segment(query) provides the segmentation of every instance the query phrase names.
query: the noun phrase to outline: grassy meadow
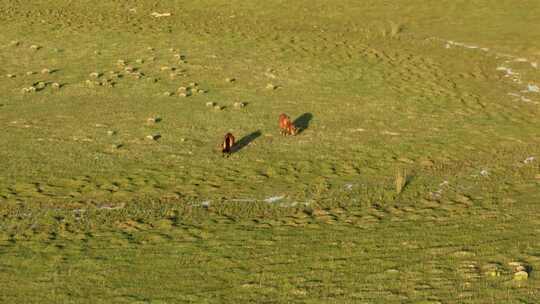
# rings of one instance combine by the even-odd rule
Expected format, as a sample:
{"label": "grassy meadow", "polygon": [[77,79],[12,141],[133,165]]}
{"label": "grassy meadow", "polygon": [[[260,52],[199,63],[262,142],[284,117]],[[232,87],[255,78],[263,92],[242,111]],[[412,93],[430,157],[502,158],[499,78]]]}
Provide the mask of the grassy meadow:
{"label": "grassy meadow", "polygon": [[[25,1],[5,0],[0,8],[0,290],[0,303],[525,303],[540,302],[540,102],[540,33],[537,20],[540,6],[536,1],[349,1],[217,1]],[[284,111],[301,131],[297,136],[279,135],[278,115]],[[225,159],[218,147],[227,131],[236,135],[238,150]]]}

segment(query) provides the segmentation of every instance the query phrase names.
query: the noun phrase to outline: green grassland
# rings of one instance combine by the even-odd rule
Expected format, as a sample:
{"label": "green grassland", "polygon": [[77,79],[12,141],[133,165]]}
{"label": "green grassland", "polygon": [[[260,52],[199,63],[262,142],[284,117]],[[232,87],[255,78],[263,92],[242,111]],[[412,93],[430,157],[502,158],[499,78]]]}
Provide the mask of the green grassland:
{"label": "green grassland", "polygon": [[[200,1],[189,2],[169,1],[5,1],[0,8],[0,261],[0,303],[537,303],[540,298],[540,225],[540,31],[536,30],[540,5],[534,1]],[[277,119],[281,112],[289,114],[301,131],[297,136],[281,137]],[[235,134],[240,148],[227,159],[217,149],[227,131]],[[515,275],[521,268],[528,276],[525,280]]]}

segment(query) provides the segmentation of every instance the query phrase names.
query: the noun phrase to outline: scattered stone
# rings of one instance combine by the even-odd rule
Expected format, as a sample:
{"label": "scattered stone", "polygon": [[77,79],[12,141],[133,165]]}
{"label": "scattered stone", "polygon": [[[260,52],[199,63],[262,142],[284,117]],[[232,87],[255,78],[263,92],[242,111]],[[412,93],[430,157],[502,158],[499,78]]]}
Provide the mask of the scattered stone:
{"label": "scattered stone", "polygon": [[535,157],[531,156],[529,157],[527,157],[523,162],[526,164],[533,162],[535,159]]}
{"label": "scattered stone", "polygon": [[241,108],[245,107],[245,103],[241,102],[235,102],[234,105],[235,108]]}
{"label": "scattered stone", "polygon": [[167,91],[168,92],[164,92],[163,95],[168,96],[172,96],[173,94],[172,93]]}
{"label": "scattered stone", "polygon": [[101,86],[103,86],[109,88],[113,88],[116,83],[111,79],[106,79],[105,81],[99,82],[97,83]]}
{"label": "scattered stone", "polygon": [[176,54],[173,56],[177,59],[179,59],[184,60],[185,58],[186,57],[180,54]]}
{"label": "scattered stone", "polygon": [[268,89],[273,90],[277,89],[277,86],[273,85],[275,84],[269,83],[266,85],[267,90]]}
{"label": "scattered stone", "polygon": [[217,110],[221,111],[222,110],[225,108],[223,106],[215,105],[214,104],[214,109]]}
{"label": "scattered stone", "polygon": [[36,74],[37,73],[33,71],[30,71],[26,72],[26,76],[27,74],[28,76]]}
{"label": "scattered stone", "polygon": [[231,83],[236,81],[236,79],[234,78],[226,78],[225,80],[226,82],[230,82]]}
{"label": "scattered stone", "polygon": [[121,59],[120,59],[118,60],[117,61],[117,65],[122,66],[126,65],[126,61]]}
{"label": "scattered stone", "polygon": [[168,66],[162,66],[160,69],[161,71],[165,71],[170,70],[172,69]]}
{"label": "scattered stone", "polygon": [[13,74],[7,74],[6,77],[9,78],[14,78],[17,76]]}
{"label": "scattered stone", "polygon": [[102,74],[98,72],[93,72],[89,74],[90,77],[95,78],[99,78]]}
{"label": "scattered stone", "polygon": [[179,92],[178,95],[180,97],[186,97],[190,96],[188,92]]}
{"label": "scattered stone", "polygon": [[168,17],[172,15],[171,13],[162,13],[154,12],[150,15],[156,18],[164,17]]}
{"label": "scattered stone", "polygon": [[20,42],[15,40],[10,42],[10,46],[19,46],[20,44]]}
{"label": "scattered stone", "polygon": [[529,274],[525,271],[519,271],[514,274],[514,280],[519,281],[527,280],[529,276]]}
{"label": "scattered stone", "polygon": [[33,86],[29,86],[31,87],[23,88],[22,91],[24,93],[33,93],[37,91],[37,89]]}
{"label": "scattered stone", "polygon": [[37,45],[32,45],[31,44],[30,49],[34,50],[38,50],[41,49],[41,46]]}
{"label": "scattered stone", "polygon": [[529,92],[531,92],[540,93],[540,87],[539,87],[536,85],[532,84],[528,84],[527,88]]}
{"label": "scattered stone", "polygon": [[59,83],[55,82],[51,84],[52,88],[56,89],[60,89],[62,85]]}
{"label": "scattered stone", "polygon": [[177,91],[178,92],[186,92],[187,90],[187,88],[182,86],[178,88]]}
{"label": "scattered stone", "polygon": [[154,51],[154,48],[149,46],[148,48],[147,46],[147,50],[152,51]]}
{"label": "scattered stone", "polygon": [[101,85],[101,83],[100,82],[87,79],[85,82],[85,84],[89,87],[93,88],[93,87]]}
{"label": "scattered stone", "polygon": [[185,138],[181,138],[180,140],[181,142],[185,142],[187,140]]}
{"label": "scattered stone", "polygon": [[157,134],[154,134],[146,136],[147,139],[153,140],[157,140],[161,138],[161,135],[156,133]]}
{"label": "scattered stone", "polygon": [[208,107],[214,107],[216,104],[213,102],[207,102],[206,105]]}
{"label": "scattered stone", "polygon": [[140,59],[136,59],[136,63],[141,64],[145,63],[144,62],[144,60],[139,58]]}
{"label": "scattered stone", "polygon": [[108,130],[107,133],[108,136],[111,136],[116,135],[116,131],[112,130]]}
{"label": "scattered stone", "polygon": [[141,79],[144,75],[143,73],[139,72],[133,72],[135,73],[131,73],[131,76],[136,79]]}
{"label": "scattered stone", "polygon": [[480,175],[485,177],[489,175],[489,172],[486,170],[481,170],[480,173]]}
{"label": "scattered stone", "polygon": [[35,85],[36,88],[39,89],[44,89],[46,87],[46,83],[42,81],[41,81],[36,84]]}
{"label": "scattered stone", "polygon": [[199,85],[195,82],[191,82],[190,84],[189,82],[189,86],[193,88],[197,87]]}
{"label": "scattered stone", "polygon": [[50,74],[51,72],[51,70],[47,68],[45,68],[41,70],[41,73],[44,74]]}
{"label": "scattered stone", "polygon": [[150,61],[155,61],[156,59],[156,57],[152,56],[150,58],[149,56],[147,60]]}
{"label": "scattered stone", "polygon": [[152,118],[148,118],[147,121],[149,123],[158,123],[162,121],[162,118],[160,117],[150,117]]}
{"label": "scattered stone", "polygon": [[205,94],[207,91],[203,89],[197,89],[196,92],[200,94]]}
{"label": "scattered stone", "polygon": [[112,144],[111,147],[113,149],[119,149],[123,147],[123,144]]}

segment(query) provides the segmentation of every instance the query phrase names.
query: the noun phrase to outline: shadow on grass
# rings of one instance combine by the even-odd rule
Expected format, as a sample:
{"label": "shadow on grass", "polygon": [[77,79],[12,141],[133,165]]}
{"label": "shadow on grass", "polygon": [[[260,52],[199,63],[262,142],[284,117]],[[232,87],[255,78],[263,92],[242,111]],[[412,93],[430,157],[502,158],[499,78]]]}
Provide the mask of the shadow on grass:
{"label": "shadow on grass", "polygon": [[310,113],[304,113],[293,122],[294,126],[298,129],[298,134],[302,133],[305,130],[309,127],[309,124],[313,117],[314,116]]}
{"label": "shadow on grass", "polygon": [[261,136],[262,134],[260,130],[253,132],[246,136],[245,136],[235,143],[235,144],[232,148],[232,149],[231,153],[235,153],[239,151],[248,145],[252,142],[257,138]]}

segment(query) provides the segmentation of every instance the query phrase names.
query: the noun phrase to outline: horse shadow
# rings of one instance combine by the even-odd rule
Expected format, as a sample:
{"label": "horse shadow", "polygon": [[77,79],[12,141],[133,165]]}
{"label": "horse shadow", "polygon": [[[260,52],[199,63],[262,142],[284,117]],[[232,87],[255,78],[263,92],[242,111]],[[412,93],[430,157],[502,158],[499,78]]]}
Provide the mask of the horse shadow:
{"label": "horse shadow", "polygon": [[309,127],[309,124],[313,117],[312,113],[304,113],[296,119],[295,119],[293,123],[294,125],[298,130],[298,134],[302,133],[305,130]]}
{"label": "horse shadow", "polygon": [[245,136],[235,143],[232,148],[231,153],[234,153],[239,151],[248,145],[252,142],[257,138],[261,136],[262,134],[260,130],[253,132]]}

